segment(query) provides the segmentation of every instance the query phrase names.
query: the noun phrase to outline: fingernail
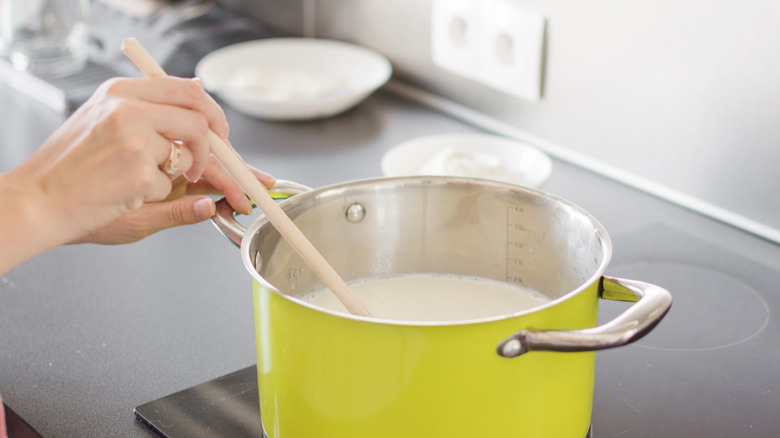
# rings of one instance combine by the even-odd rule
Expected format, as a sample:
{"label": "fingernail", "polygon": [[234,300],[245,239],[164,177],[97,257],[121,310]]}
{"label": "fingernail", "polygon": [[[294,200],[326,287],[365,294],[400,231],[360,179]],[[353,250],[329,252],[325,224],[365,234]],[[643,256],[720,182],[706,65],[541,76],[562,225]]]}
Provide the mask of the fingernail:
{"label": "fingernail", "polygon": [[215,212],[215,204],[211,198],[206,197],[197,200],[193,205],[194,212],[196,217],[201,219],[205,219],[209,218],[213,216]]}
{"label": "fingernail", "polygon": [[248,195],[245,199],[245,202],[242,202],[243,206],[239,206],[239,208],[235,210],[244,215],[251,216],[253,212],[253,202],[249,199]]}
{"label": "fingernail", "polygon": [[197,77],[193,77],[191,80],[196,83],[200,85],[201,88],[204,88],[202,81]]}

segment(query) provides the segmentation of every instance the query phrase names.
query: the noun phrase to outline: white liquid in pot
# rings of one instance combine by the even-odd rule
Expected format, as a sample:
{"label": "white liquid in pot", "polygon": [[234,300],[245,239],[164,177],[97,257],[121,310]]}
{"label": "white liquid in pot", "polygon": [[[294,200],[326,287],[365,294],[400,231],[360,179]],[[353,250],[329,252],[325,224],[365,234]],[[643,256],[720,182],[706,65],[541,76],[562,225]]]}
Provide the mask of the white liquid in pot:
{"label": "white liquid in pot", "polygon": [[[526,310],[548,303],[549,298],[531,289],[508,283],[480,278],[449,275],[415,274],[387,278],[373,279],[351,283],[350,288],[376,318],[409,321],[462,321],[504,315]],[[303,299],[316,306],[335,311],[347,313],[346,309],[329,289],[323,288],[306,295]]]}

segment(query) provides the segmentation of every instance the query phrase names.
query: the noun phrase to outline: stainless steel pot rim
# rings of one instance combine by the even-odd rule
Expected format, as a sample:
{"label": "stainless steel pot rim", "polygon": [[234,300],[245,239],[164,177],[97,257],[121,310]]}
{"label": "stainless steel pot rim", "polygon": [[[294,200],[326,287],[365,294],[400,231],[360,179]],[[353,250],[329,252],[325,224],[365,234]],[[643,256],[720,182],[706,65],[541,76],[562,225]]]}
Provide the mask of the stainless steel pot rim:
{"label": "stainless steel pot rim", "polygon": [[[610,261],[612,253],[612,243],[607,231],[599,221],[589,213],[572,202],[539,189],[490,180],[470,177],[428,176],[402,176],[398,177],[382,177],[354,180],[320,187],[294,196],[281,202],[282,209],[289,204],[304,202],[312,198],[329,196],[334,192],[359,187],[401,187],[411,185],[449,185],[453,184],[478,185],[490,190],[508,190],[527,193],[546,198],[576,211],[588,219],[601,240],[603,247],[603,256],[598,267],[587,280],[583,282],[575,289],[543,305],[521,311],[489,317],[464,320],[442,321],[416,321],[387,319],[375,317],[367,317],[329,310],[311,304],[303,300],[286,294],[263,278],[257,271],[249,251],[249,238],[244,239],[240,247],[241,257],[245,267],[251,276],[262,285],[281,297],[289,301],[316,311],[338,317],[386,325],[413,326],[455,326],[481,324],[517,318],[553,307],[572,298],[590,287],[602,278]],[[264,215],[256,219],[247,229],[245,235],[252,236],[269,221]]]}

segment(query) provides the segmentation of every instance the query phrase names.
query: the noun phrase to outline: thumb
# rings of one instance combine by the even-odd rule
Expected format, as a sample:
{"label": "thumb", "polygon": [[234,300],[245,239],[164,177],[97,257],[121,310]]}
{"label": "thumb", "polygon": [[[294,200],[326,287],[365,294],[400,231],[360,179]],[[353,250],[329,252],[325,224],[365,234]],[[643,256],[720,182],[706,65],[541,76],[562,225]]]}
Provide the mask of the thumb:
{"label": "thumb", "polygon": [[82,243],[119,244],[135,242],[159,231],[181,225],[187,225],[201,222],[211,217],[215,212],[216,208],[213,200],[207,196],[186,196],[172,201],[147,203],[137,210],[128,213],[106,226],[70,243]]}
{"label": "thumb", "polygon": [[207,196],[186,196],[172,201],[163,202],[149,205],[150,208],[146,211],[148,223],[158,230],[169,228],[181,225],[195,224],[210,218],[215,212],[216,207],[213,200]]}

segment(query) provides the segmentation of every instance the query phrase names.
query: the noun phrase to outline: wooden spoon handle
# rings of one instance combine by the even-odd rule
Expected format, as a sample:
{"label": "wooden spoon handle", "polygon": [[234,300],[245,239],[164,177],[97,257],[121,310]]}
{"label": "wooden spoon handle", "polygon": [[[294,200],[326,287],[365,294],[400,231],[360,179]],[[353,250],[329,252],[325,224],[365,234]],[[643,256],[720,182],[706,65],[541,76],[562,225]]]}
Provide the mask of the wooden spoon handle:
{"label": "wooden spoon handle", "polygon": [[[226,170],[268,218],[271,223],[297,252],[315,273],[345,306],[350,313],[363,316],[372,316],[364,304],[356,298],[354,294],[333,268],[322,256],[271,197],[266,189],[251,172],[237,153],[218,135],[210,130],[208,134],[211,151]],[[122,49],[125,54],[146,77],[163,77],[167,75],[135,38],[128,38],[123,41]]]}

